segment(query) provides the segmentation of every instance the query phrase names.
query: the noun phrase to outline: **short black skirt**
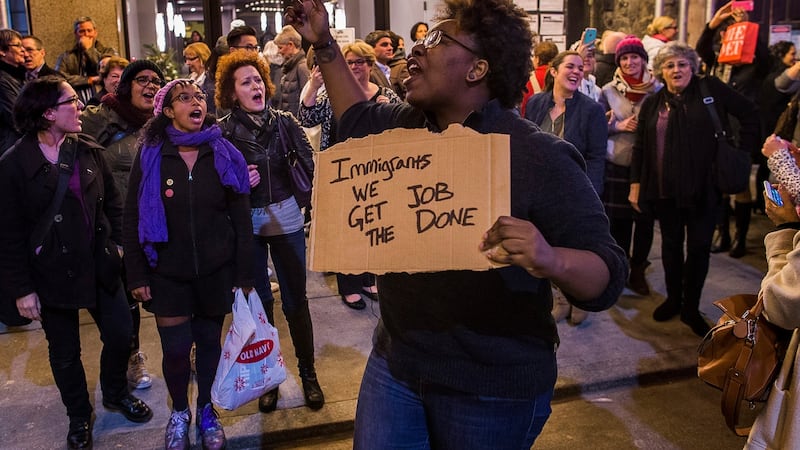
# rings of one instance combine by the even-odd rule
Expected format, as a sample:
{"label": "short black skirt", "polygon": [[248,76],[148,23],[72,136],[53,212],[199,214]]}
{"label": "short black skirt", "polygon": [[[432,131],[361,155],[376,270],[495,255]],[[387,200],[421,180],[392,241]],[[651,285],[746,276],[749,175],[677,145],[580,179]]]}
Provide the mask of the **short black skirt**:
{"label": "short black skirt", "polygon": [[227,265],[213,273],[193,280],[183,280],[166,277],[153,273],[150,278],[150,287],[152,300],[143,305],[146,310],[158,316],[215,316],[224,315],[231,312],[234,295],[232,291],[234,284],[234,265]]}

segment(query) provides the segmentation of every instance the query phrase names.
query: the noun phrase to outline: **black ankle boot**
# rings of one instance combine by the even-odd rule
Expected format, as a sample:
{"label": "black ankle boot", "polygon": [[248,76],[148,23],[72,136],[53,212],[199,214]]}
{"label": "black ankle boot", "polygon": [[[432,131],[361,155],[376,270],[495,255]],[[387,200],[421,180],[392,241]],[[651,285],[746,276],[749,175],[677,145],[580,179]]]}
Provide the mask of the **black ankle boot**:
{"label": "black ankle boot", "polygon": [[275,410],[277,406],[278,396],[278,388],[274,388],[261,396],[258,402],[258,406],[259,410],[263,413],[269,413]]}
{"label": "black ankle boot", "polygon": [[752,203],[745,203],[735,202],[735,207],[734,212],[736,227],[736,238],[735,245],[730,249],[729,256],[735,258],[742,258],[746,253],[746,238],[749,227],[752,210]]}
{"label": "black ankle boot", "polygon": [[325,401],[324,394],[320,386],[315,374],[308,376],[303,376],[301,373],[301,378],[306,406],[313,410],[318,410],[324,405]]}
{"label": "black ankle boot", "polygon": [[645,275],[645,270],[647,266],[631,266],[631,268],[628,282],[628,286],[631,290],[640,295],[645,296],[649,295],[650,293],[649,287]]}
{"label": "black ankle boot", "polygon": [[67,438],[68,448],[71,449],[89,449],[93,448],[91,419],[84,419],[76,418],[70,420]]}
{"label": "black ankle boot", "polygon": [[691,310],[681,310],[680,319],[684,324],[688,325],[697,336],[704,337],[710,331],[710,327],[703,317],[697,309]]}
{"label": "black ankle boot", "polygon": [[[729,220],[731,213],[731,209],[729,205],[729,200],[726,200],[719,214],[715,236],[712,243],[711,249],[711,253],[720,253],[729,251],[731,247],[731,241]],[[727,195],[725,199],[728,199]]]}
{"label": "black ankle boot", "polygon": [[666,321],[671,319],[678,315],[681,311],[681,303],[679,300],[675,300],[671,298],[667,298],[664,302],[655,309],[653,315],[653,320],[661,322]]}

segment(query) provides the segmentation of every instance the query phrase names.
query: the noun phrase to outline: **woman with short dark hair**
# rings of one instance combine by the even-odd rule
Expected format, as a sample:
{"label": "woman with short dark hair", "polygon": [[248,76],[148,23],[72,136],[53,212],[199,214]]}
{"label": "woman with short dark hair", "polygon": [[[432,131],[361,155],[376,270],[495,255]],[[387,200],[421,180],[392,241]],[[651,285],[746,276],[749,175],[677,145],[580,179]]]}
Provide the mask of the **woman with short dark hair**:
{"label": "woman with short dark hair", "polygon": [[100,384],[103,397],[102,404],[108,410],[119,411],[131,422],[148,422],[152,416],[151,408],[128,392],[126,373],[132,324],[120,278],[121,258],[122,201],[99,145],[81,136],[80,110],[84,107],[72,87],[61,78],[49,76],[30,81],[22,90],[14,109],[14,121],[24,136],[0,160],[0,223],[0,275],[7,295],[14,299],[21,316],[40,321],[48,342],[51,370],[70,420],[67,442],[69,448],[91,448],[92,407],[80,354],[79,309],[87,308],[98,327],[103,342],[100,360]]}

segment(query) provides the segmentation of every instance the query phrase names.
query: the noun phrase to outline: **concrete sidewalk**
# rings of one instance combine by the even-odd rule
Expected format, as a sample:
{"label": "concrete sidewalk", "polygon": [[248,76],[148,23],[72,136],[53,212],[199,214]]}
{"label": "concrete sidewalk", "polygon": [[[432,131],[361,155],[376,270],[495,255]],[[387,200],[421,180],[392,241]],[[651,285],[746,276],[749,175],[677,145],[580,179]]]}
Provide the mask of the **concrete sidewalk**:
{"label": "concrete sidewalk", "polygon": [[[289,376],[281,386],[278,410],[268,415],[260,414],[254,401],[235,411],[220,411],[230,448],[267,448],[278,442],[344,431],[352,428],[360,380],[371,345],[371,336],[379,315],[378,304],[370,301],[366,310],[356,311],[345,307],[336,293],[335,277],[309,272],[308,293],[315,332],[318,377],[326,395],[326,406],[317,412],[305,408],[294,356],[285,321],[276,303],[276,317]],[[556,398],[618,385],[636,384],[642,381],[695,373],[696,367],[696,348],[701,340],[676,319],[662,324],[652,320],[652,311],[664,299],[665,291],[657,233],[651,256],[652,265],[647,273],[653,293],[648,297],[637,296],[626,290],[616,305],[607,311],[593,314],[580,326],[560,323],[561,346],[558,351],[559,377],[556,388]],[[27,327],[0,330],[0,449],[64,449],[68,422],[47,362],[47,343],[37,322]],[[96,407],[94,431],[95,449],[125,448],[147,449],[163,448],[163,437],[170,410],[160,366],[160,345],[153,318],[148,313],[143,317],[141,333],[142,350],[150,357],[147,366],[154,378],[153,387],[134,392],[154,409],[154,418],[146,424],[131,424],[121,416],[104,410],[98,382],[99,340],[97,330],[87,313],[82,315],[83,359]],[[705,287],[701,309],[712,322],[721,315],[711,301],[736,293],[756,293],[765,267],[762,235],[771,227],[765,216],[753,216],[747,256],[740,261],[724,255],[713,255],[710,272]]]}

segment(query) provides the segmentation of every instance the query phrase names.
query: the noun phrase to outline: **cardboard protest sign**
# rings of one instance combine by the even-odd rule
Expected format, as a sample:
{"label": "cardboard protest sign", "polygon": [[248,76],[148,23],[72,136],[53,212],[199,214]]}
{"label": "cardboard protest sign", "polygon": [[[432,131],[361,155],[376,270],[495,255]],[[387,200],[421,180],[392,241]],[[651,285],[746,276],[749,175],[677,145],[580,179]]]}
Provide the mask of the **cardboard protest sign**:
{"label": "cardboard protest sign", "polygon": [[748,64],[752,63],[755,57],[755,52],[758,36],[759,24],[750,22],[740,22],[732,24],[727,28],[723,37],[718,58],[718,63],[735,64]]}
{"label": "cardboard protest sign", "polygon": [[359,139],[351,139],[315,155],[315,172],[309,261],[311,270],[350,273],[414,272],[452,270],[488,270],[492,265],[478,249],[482,236],[499,216],[510,214],[510,162],[509,139],[508,135],[484,135],[456,124],[439,135],[423,130],[396,129]]}

